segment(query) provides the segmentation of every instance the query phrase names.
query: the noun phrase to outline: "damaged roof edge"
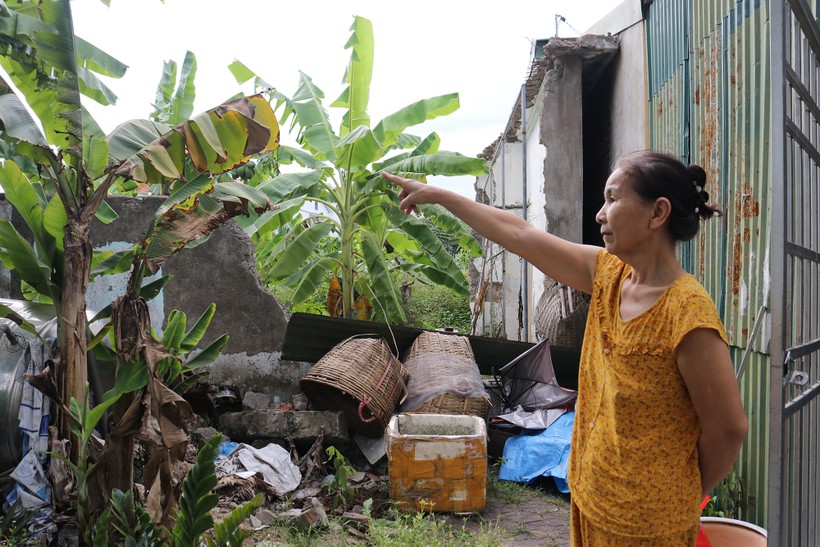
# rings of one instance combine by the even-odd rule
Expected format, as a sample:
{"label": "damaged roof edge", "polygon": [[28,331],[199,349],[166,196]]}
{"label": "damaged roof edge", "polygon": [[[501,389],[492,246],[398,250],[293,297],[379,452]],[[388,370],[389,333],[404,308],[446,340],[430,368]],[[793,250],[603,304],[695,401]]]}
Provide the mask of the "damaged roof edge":
{"label": "damaged roof edge", "polygon": [[[550,38],[543,48],[544,56],[532,62],[529,75],[523,85],[526,87],[527,109],[533,105],[545,78],[554,67],[556,60],[566,57],[580,57],[583,61],[583,82],[584,88],[592,87],[605,69],[614,59],[620,48],[620,40],[617,36],[585,35],[578,38]],[[501,135],[477,156],[491,162],[502,139],[507,142],[517,142],[521,124],[521,95],[519,94],[516,100],[507,125]]]}

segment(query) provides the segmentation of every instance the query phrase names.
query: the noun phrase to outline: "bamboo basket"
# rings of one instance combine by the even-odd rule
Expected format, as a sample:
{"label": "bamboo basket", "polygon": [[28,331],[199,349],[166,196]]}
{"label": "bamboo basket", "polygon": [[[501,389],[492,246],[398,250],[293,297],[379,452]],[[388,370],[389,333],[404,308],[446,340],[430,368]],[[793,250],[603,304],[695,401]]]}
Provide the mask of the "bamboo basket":
{"label": "bamboo basket", "polygon": [[416,377],[422,377],[431,365],[443,370],[450,377],[457,376],[476,385],[475,396],[467,396],[449,391],[435,395],[413,411],[414,413],[469,415],[487,418],[490,407],[490,399],[484,388],[468,338],[463,336],[433,332],[423,332],[413,343],[405,357],[404,362],[413,383]]}
{"label": "bamboo basket", "polygon": [[310,401],[313,407],[322,410],[335,410],[344,412],[349,429],[371,437],[381,437],[400,400],[406,393],[407,372],[382,338],[354,338],[339,343],[309,369],[300,382],[300,388]]}

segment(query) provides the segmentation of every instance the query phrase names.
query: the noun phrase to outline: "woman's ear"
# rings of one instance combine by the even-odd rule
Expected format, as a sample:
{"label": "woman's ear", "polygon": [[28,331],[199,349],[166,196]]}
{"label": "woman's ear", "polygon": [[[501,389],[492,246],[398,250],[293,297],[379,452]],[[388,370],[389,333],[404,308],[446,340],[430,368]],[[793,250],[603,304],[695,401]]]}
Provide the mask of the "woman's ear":
{"label": "woman's ear", "polygon": [[663,226],[666,222],[671,214],[671,203],[666,197],[661,197],[656,199],[653,205],[652,214],[650,218],[650,223],[649,225],[651,229],[657,229]]}

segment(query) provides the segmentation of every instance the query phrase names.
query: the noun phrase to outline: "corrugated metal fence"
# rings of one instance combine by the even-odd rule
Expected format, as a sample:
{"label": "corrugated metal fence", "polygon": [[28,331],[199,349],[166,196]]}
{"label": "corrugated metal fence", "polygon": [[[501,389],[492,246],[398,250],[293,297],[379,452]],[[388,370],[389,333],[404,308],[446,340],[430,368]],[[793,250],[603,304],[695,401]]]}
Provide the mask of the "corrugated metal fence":
{"label": "corrugated metal fence", "polygon": [[754,323],[770,296],[769,270],[770,176],[770,87],[768,5],[758,0],[728,1],[657,0],[651,4],[647,17],[648,71],[650,106],[650,136],[652,148],[676,154],[687,162],[701,164],[707,172],[707,190],[724,214],[706,223],[698,238],[681,248],[682,262],[708,289],[724,319],[736,367],[747,347],[751,345],[741,382],[744,404],[750,419],[750,431],[738,464],[738,471],[744,479],[749,501],[741,514],[743,519],[762,524],[766,521],[769,380],[767,331],[750,341]]}
{"label": "corrugated metal fence", "polygon": [[[768,527],[772,545],[814,545],[817,541],[820,501],[816,480],[820,471],[820,327],[820,175],[820,32],[818,25],[818,0],[739,0],[657,0],[650,5],[647,17],[648,70],[651,146],[705,167],[709,178],[708,190],[725,212],[721,218],[708,223],[698,239],[681,250],[683,264],[699,278],[713,296],[726,325],[736,364],[748,353],[741,388],[751,428],[737,467],[750,495],[742,518]],[[761,335],[753,339],[753,326],[762,313],[766,322]]]}

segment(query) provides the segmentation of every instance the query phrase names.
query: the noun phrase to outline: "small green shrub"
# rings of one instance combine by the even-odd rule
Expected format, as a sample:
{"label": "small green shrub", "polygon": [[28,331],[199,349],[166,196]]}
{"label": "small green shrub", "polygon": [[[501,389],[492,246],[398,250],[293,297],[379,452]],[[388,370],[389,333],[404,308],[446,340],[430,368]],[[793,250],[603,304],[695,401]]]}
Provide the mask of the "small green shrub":
{"label": "small green shrub", "polygon": [[355,490],[348,480],[348,477],[355,473],[355,469],[346,464],[344,456],[335,447],[331,446],[326,449],[328,460],[324,463],[331,463],[334,469],[334,479],[328,486],[328,491],[332,498],[334,507],[345,506],[349,500],[351,500],[355,494]]}
{"label": "small green shrub", "polygon": [[741,519],[741,510],[745,507],[746,499],[745,489],[741,479],[734,469],[718,484],[712,493],[712,496],[702,513],[703,516],[714,516],[726,518]]}
{"label": "small green shrub", "polygon": [[471,314],[469,297],[458,295],[448,288],[440,286],[414,283],[410,298],[405,301],[405,311],[409,326],[431,330],[439,328],[450,327],[458,330],[462,334],[469,334],[471,326]]}
{"label": "small green shrub", "polygon": [[371,545],[377,546],[400,545],[404,547],[425,547],[433,544],[439,547],[453,547],[465,545],[488,547],[493,547],[503,545],[503,531],[493,523],[483,524],[477,532],[468,531],[465,526],[459,528],[450,524],[432,513],[428,514],[420,512],[410,514],[402,513],[395,513],[395,520],[375,519],[371,521],[370,531]]}

